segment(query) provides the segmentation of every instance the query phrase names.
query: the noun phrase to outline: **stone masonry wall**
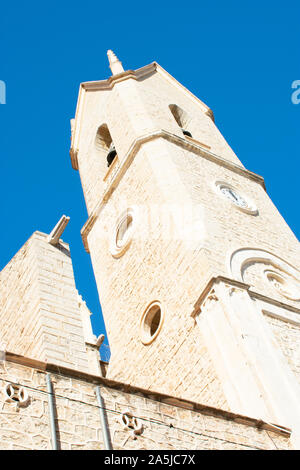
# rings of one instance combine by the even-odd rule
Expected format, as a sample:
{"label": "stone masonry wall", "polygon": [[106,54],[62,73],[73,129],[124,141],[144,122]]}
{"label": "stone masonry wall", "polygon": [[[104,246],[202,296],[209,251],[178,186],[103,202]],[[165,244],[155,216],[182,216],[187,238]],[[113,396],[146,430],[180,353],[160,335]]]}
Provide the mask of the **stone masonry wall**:
{"label": "stone masonry wall", "polygon": [[[166,404],[167,398],[146,396],[142,393],[126,393],[108,384],[102,378],[101,383],[101,393],[104,400],[112,444],[114,450],[141,449],[185,450],[190,449],[232,449],[236,450],[265,449],[290,449],[288,434],[284,436],[274,431],[256,428],[259,424],[241,417],[223,415],[219,410],[194,411],[191,404],[190,408]],[[51,440],[45,371],[5,360],[0,366],[0,449],[24,450],[29,449],[51,449]],[[97,400],[95,395],[96,379],[79,378],[51,373],[54,391],[57,416],[56,423],[59,448],[84,450],[84,449],[104,450]],[[4,388],[9,383],[23,385],[29,396],[29,402],[23,407],[17,407],[15,403],[7,403]],[[142,433],[133,438],[132,430],[125,428],[121,421],[122,413],[129,411],[142,425]]]}
{"label": "stone masonry wall", "polygon": [[[84,231],[91,256],[112,353],[107,378],[154,391],[227,409],[226,381],[222,381],[213,364],[213,352],[206,346],[201,328],[196,326],[191,317],[194,306],[211,278],[217,276],[233,277],[229,261],[235,251],[244,248],[265,250],[293,265],[299,257],[299,243],[264,190],[261,179],[245,171],[238,159],[204,111],[201,104],[169,77],[154,73],[140,81],[130,80],[118,81],[111,90],[86,91],[82,110],[78,142],[78,164],[85,194],[89,196],[88,209],[90,217]],[[96,130],[103,122],[107,124],[116,147],[120,164],[116,179],[105,177],[104,168],[94,151]],[[141,341],[141,319],[148,306],[155,301],[160,302],[162,317],[161,328],[153,343],[145,344]],[[117,237],[117,224],[128,208],[132,211],[132,240],[119,258],[113,254],[111,248]],[[223,196],[217,189],[216,182],[232,186],[258,208],[254,215],[242,210]],[[197,148],[184,136],[169,108],[171,104],[179,105],[187,115],[193,137],[199,143]],[[132,145],[145,136],[149,137],[133,150]],[[267,294],[261,282],[258,293]],[[203,147],[210,149],[210,154],[204,152]],[[174,206],[179,211],[173,215]],[[212,154],[220,156],[219,161]]]}
{"label": "stone masonry wall", "polygon": [[270,316],[268,315],[264,315],[269,324],[273,332],[277,342],[289,365],[294,374],[300,384],[300,326],[292,324]]}
{"label": "stone masonry wall", "polygon": [[79,304],[78,294],[75,284],[69,249],[67,244],[61,243],[57,246],[50,245],[46,240],[47,235],[36,231],[28,241],[2,271],[0,275],[0,311],[1,333],[0,340],[4,342],[7,349],[17,354],[25,354],[30,358],[46,360],[68,367],[72,367],[79,370],[88,370],[88,365],[82,321]]}
{"label": "stone masonry wall", "polygon": [[181,107],[189,115],[189,127],[194,138],[213,152],[229,161],[242,166],[240,161],[223,137],[214,123],[204,112],[204,108],[200,102],[175,81],[168,80],[159,73],[155,73],[140,81],[127,80],[115,85],[112,90],[103,90],[84,93],[82,115],[80,125],[80,139],[78,145],[78,159],[80,176],[88,212],[90,214],[103,194],[105,184],[103,180],[107,169],[106,152],[102,152],[97,149],[96,138],[98,128],[103,124],[107,124],[109,130],[120,160],[125,156],[135,139],[148,134],[162,129],[178,136],[183,137],[182,131],[176,122],[169,108],[172,103]]}
{"label": "stone masonry wall", "polygon": [[41,301],[40,294],[38,287],[38,266],[36,258],[35,240],[31,237],[0,273],[0,301],[1,341],[11,350],[19,354],[25,354],[30,357],[32,354],[32,348],[41,348],[42,335],[40,319],[38,315]]}
{"label": "stone masonry wall", "polygon": [[[197,296],[210,278],[210,272],[200,244],[193,253],[193,264],[198,270],[189,275],[192,260],[191,255],[183,240],[168,240],[163,229],[164,221],[154,213],[153,225],[149,226],[147,207],[160,208],[165,201],[161,196],[161,192],[152,172],[152,168],[143,153],[136,158],[115,194],[104,209],[92,230],[89,239],[89,245],[112,353],[108,374],[110,378],[186,398],[225,408],[226,404],[222,388],[213,369],[208,352],[203,344],[201,334],[190,317]],[[137,222],[133,240],[127,252],[119,260],[112,257],[110,250],[110,245],[117,217],[131,205],[138,207]],[[152,344],[146,346],[141,343],[139,327],[140,318],[147,305],[156,298],[161,302],[165,318],[161,333]],[[136,178],[142,171],[144,178]]]}
{"label": "stone masonry wall", "polygon": [[[226,407],[222,385],[213,370],[209,355],[203,346],[200,330],[193,325],[190,318],[194,305],[212,275],[230,276],[228,262],[229,256],[237,249],[243,247],[262,248],[278,254],[288,261],[296,257],[299,247],[298,242],[260,185],[245,177],[191,152],[159,139],[143,146],[99,215],[88,237],[89,247],[112,352],[108,375],[114,379],[203,402],[204,396],[209,405]],[[124,255],[117,259],[112,256],[110,248],[118,218],[128,207],[137,207],[132,242]],[[168,234],[165,217],[177,203],[185,209],[193,208],[195,214],[200,214],[202,224],[191,241],[187,232]],[[145,346],[140,341],[140,319],[147,306],[154,300],[160,301],[164,312],[164,322],[160,333],[153,343]],[[255,216],[244,213],[215,191],[214,186],[216,180],[224,180],[238,188],[256,202],[260,214]],[[174,178],[165,177],[167,170],[173,171],[175,166]],[[185,228],[179,219],[180,228]],[[264,292],[262,282],[259,288]],[[168,162],[166,167],[162,161]]]}
{"label": "stone masonry wall", "polygon": [[147,111],[153,120],[163,129],[168,130],[182,137],[182,132],[171,113],[168,106],[174,104],[181,108],[187,116],[188,123],[187,128],[191,133],[194,139],[202,144],[207,145],[211,152],[224,158],[238,165],[243,166],[239,159],[224,138],[211,118],[204,113],[201,104],[182,89],[175,85],[170,81],[162,79],[161,75],[156,73],[148,77],[147,81],[136,82],[138,89]]}

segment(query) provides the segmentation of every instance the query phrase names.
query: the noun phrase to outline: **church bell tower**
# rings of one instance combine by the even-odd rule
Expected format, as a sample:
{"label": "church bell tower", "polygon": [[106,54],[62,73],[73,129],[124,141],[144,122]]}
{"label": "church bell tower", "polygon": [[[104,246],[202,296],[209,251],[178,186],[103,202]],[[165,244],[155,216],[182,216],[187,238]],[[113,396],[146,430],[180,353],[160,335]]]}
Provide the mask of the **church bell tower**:
{"label": "church bell tower", "polygon": [[89,217],[81,232],[84,244],[91,257],[112,354],[108,370],[108,378],[132,385],[253,417],[292,428],[295,446],[300,447],[300,274],[299,242],[267,195],[263,178],[245,168],[216,127],[212,111],[155,62],[136,70],[125,70],[113,51],[107,51],[112,75],[106,80],[81,83],[76,115],[72,123],[71,159],[73,168],[79,171]]}

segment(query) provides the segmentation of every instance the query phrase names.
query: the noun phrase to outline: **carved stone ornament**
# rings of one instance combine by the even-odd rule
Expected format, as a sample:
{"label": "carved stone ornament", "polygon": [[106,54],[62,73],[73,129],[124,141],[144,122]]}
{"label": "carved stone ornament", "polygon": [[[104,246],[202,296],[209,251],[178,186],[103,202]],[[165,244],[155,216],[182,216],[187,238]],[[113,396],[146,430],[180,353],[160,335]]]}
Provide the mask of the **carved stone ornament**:
{"label": "carved stone ornament", "polygon": [[4,389],[5,401],[9,403],[14,403],[18,407],[25,407],[29,402],[29,396],[27,390],[23,387],[15,384],[9,383],[7,383]]}
{"label": "carved stone ornament", "polygon": [[235,251],[230,257],[230,262],[229,271],[233,279],[243,282],[249,285],[252,290],[265,295],[269,297],[276,294],[289,300],[300,302],[300,271],[290,264],[272,253],[261,249],[251,248],[243,248]]}
{"label": "carved stone ornament", "polygon": [[207,296],[201,308],[201,310],[205,308],[205,309],[209,310],[212,306],[213,304],[219,300],[216,294],[214,289],[213,288]]}
{"label": "carved stone ornament", "polygon": [[131,412],[127,410],[121,414],[121,423],[125,429],[129,430],[131,433],[132,438],[134,439],[138,438],[136,436],[141,434],[143,430],[143,426],[139,419],[133,416]]}
{"label": "carved stone ornament", "polygon": [[225,284],[225,287],[228,294],[231,298],[233,295],[238,296],[243,296],[244,293],[244,289],[239,288],[239,287],[228,284]]}
{"label": "carved stone ornament", "polygon": [[269,270],[266,270],[264,273],[272,287],[282,296],[288,299],[296,301],[300,301],[300,289],[293,280],[288,277],[281,274],[281,273]]}

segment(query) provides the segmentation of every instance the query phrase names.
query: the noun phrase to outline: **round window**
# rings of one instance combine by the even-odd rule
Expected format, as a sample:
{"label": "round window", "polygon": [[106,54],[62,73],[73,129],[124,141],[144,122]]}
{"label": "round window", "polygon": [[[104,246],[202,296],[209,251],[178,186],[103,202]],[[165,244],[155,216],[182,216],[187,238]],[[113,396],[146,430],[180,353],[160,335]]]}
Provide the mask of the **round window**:
{"label": "round window", "polygon": [[159,333],[161,329],[163,320],[163,316],[161,308],[159,302],[152,302],[147,308],[143,314],[141,319],[140,328],[141,339],[144,344],[149,344],[156,338]]}
{"label": "round window", "polygon": [[129,246],[131,241],[134,222],[133,211],[129,208],[119,219],[114,229],[111,241],[111,252],[114,257],[119,257],[126,251]]}
{"label": "round window", "polygon": [[116,232],[116,245],[119,249],[120,248],[124,246],[128,240],[130,235],[130,230],[132,227],[133,220],[132,215],[133,214],[129,213],[124,217],[123,217],[121,221],[118,225]]}
{"label": "round window", "polygon": [[300,300],[300,293],[299,289],[293,281],[284,277],[278,273],[271,271],[265,271],[265,274],[268,280],[276,291],[281,295],[291,300],[298,301]]}

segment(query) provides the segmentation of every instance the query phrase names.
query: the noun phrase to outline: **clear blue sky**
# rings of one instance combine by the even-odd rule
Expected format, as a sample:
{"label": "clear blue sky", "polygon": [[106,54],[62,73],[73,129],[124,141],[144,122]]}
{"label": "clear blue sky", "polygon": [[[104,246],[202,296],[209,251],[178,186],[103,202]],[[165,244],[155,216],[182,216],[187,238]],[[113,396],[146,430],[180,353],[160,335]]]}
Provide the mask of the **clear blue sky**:
{"label": "clear blue sky", "polygon": [[299,1],[199,1],[177,2],[168,0],[147,2],[139,1],[61,1],[43,2],[29,1],[2,2],[0,14],[0,38],[1,44],[0,79],[7,83],[7,104],[0,107],[1,203],[1,270],[35,230],[49,232],[64,212],[72,218],[64,234],[64,240],[70,243],[77,287],[92,311],[95,334],[104,330],[96,287],[89,256],[84,250],[79,231],[87,219],[85,206],[78,173],[71,168],[69,155],[70,135],[70,118],[74,117],[78,90],[80,82],[107,78],[110,74],[105,51],[110,48],[116,52],[125,68],[138,68],[155,60],[171,74],[213,109],[218,127],[248,169],[264,176],[268,193],[298,238],[300,233],[299,204],[299,139],[300,105],[293,105],[291,99],[293,80],[300,80]]}

